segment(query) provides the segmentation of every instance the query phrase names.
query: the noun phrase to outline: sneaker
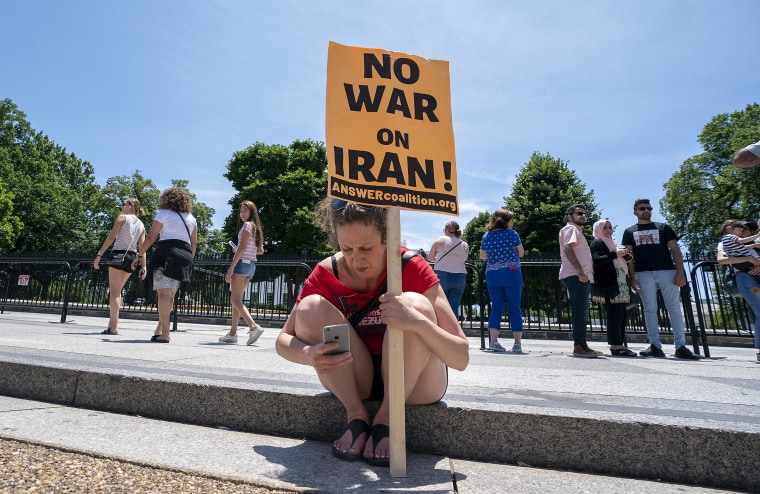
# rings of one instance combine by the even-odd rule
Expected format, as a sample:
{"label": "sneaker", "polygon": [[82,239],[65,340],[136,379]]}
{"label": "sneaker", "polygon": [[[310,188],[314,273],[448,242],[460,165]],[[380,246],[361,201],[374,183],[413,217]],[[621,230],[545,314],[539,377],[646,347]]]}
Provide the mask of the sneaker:
{"label": "sneaker", "polygon": [[497,341],[495,342],[491,342],[489,345],[489,350],[496,352],[506,352],[506,349]]}
{"label": "sneaker", "polygon": [[591,349],[586,345],[574,345],[573,356],[577,357],[590,358],[595,358],[599,357],[603,353],[595,351]]}
{"label": "sneaker", "polygon": [[247,345],[251,345],[255,343],[260,337],[263,334],[264,330],[257,324],[254,328],[250,330]]}
{"label": "sneaker", "polygon": [[228,333],[228,334],[225,335],[219,338],[218,342],[229,343],[237,343],[238,339],[236,335],[232,335]]}
{"label": "sneaker", "polygon": [[514,344],[511,350],[512,353],[522,353],[522,351],[521,344]]}
{"label": "sneaker", "polygon": [[700,358],[692,353],[686,346],[682,346],[677,348],[675,354],[675,358],[685,359],[696,360]]}
{"label": "sneaker", "polygon": [[642,356],[647,357],[666,358],[666,356],[662,350],[662,349],[654,345],[650,345],[650,347],[643,351],[639,352],[639,355]]}

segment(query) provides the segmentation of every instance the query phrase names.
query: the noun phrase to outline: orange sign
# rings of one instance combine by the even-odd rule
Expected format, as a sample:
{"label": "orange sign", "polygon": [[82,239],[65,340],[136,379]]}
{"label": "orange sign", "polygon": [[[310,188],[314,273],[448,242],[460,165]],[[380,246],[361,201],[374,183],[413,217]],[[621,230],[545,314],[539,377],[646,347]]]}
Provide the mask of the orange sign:
{"label": "orange sign", "polygon": [[345,46],[330,41],[328,53],[326,120],[326,139],[328,159],[328,195],[358,203],[412,210],[459,214],[456,175],[455,149],[451,107],[448,62],[383,50]]}

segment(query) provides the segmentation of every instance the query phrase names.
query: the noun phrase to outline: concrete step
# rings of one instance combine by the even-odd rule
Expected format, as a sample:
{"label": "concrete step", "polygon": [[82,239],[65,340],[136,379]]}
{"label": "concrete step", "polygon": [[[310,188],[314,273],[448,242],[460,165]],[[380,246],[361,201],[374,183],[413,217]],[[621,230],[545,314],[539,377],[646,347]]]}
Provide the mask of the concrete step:
{"label": "concrete step", "polygon": [[[570,357],[572,345],[562,341],[523,340],[524,355],[481,352],[479,339],[471,339],[471,365],[463,372],[450,371],[450,388],[441,404],[406,408],[407,448],[411,451],[475,461],[519,464],[736,489],[760,490],[760,368],[752,349],[712,347],[713,359],[697,361],[612,357],[580,359]],[[321,441],[331,440],[343,433],[345,418],[341,406],[334,397],[324,391],[310,368],[289,363],[276,355],[273,346],[277,330],[270,328],[252,347],[217,343],[224,328],[195,324],[183,324],[167,346],[149,343],[153,322],[123,320],[119,336],[100,335],[103,319],[79,317],[61,325],[45,314],[5,313],[0,319],[0,394],[76,407],[247,432]]]}

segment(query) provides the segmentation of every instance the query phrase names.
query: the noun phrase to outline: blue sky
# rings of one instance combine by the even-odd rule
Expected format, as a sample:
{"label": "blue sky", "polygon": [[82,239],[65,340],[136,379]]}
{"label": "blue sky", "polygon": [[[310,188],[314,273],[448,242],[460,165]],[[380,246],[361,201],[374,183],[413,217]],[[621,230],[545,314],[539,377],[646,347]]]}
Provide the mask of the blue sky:
{"label": "blue sky", "polygon": [[[696,137],[712,116],[741,109],[760,100],[759,33],[760,3],[754,0],[540,1],[321,1],[133,0],[113,3],[96,0],[6,0],[2,6],[0,98],[10,98],[25,114],[33,127],[94,166],[98,183],[139,170],[162,190],[175,178],[187,179],[198,199],[216,209],[215,227],[230,213],[231,184],[222,176],[233,153],[257,141],[287,145],[296,139],[325,140],[325,86],[328,42],[379,48],[449,61],[462,228],[479,212],[501,207],[517,173],[535,150],[565,160],[596,197],[599,206],[618,228],[614,237],[620,241],[623,228],[635,222],[631,208],[636,197],[649,197],[656,206],[663,194],[663,185],[686,159],[702,151]],[[451,216],[402,211],[402,236],[410,246],[428,249]],[[662,219],[655,206],[654,219]]]}

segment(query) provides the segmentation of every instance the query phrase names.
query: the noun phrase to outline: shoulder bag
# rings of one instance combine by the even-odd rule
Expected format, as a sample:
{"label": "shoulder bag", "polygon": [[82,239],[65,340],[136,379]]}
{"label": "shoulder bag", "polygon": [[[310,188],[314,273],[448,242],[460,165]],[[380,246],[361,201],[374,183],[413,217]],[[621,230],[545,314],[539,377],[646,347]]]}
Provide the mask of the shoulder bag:
{"label": "shoulder bag", "polygon": [[[361,309],[350,316],[348,320],[352,327],[356,328],[357,326],[371,310],[377,306],[377,303],[380,296],[387,291],[387,278],[385,279],[381,287],[373,298]],[[405,252],[402,256],[402,271],[410,259],[419,254],[419,251],[410,249]]]}
{"label": "shoulder bag", "polygon": [[460,239],[460,241],[449,249],[448,251],[441,256],[436,258],[435,264],[436,264],[452,251],[461,244],[462,244],[463,241]]}

